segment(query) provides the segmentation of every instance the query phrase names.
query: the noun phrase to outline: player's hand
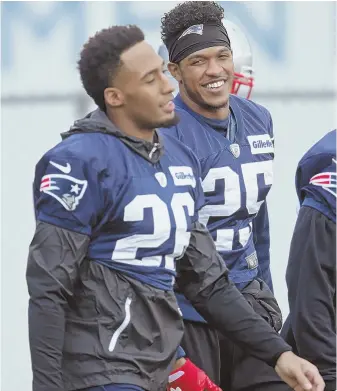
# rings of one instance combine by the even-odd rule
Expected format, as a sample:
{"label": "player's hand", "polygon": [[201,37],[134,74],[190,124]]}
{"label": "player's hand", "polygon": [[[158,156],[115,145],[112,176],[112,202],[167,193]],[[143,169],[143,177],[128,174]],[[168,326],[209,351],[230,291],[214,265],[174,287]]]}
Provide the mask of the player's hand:
{"label": "player's hand", "polygon": [[184,359],[184,363],[179,367],[176,366],[174,370],[171,372],[167,386],[167,391],[221,391],[221,389],[211,381],[204,371],[197,367],[188,359]]}
{"label": "player's hand", "polygon": [[325,384],[318,370],[314,365],[307,361],[297,356],[293,353],[289,351],[282,354],[277,361],[275,369],[277,373],[281,378],[285,382],[293,389],[296,391],[323,391],[325,387]]}

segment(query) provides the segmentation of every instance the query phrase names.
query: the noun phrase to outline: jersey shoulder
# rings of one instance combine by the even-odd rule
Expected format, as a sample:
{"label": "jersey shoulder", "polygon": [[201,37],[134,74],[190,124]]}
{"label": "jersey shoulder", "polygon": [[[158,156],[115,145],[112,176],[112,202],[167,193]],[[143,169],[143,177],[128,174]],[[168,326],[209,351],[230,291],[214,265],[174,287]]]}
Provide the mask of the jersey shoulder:
{"label": "jersey shoulder", "polygon": [[203,125],[188,111],[183,108],[176,105],[175,111],[179,119],[178,124],[169,128],[164,128],[160,129],[161,133],[169,135],[183,141],[184,137],[189,137],[195,135],[197,131],[203,131],[204,129]]}
{"label": "jersey shoulder", "polygon": [[[120,170],[126,165],[122,163],[121,157],[122,151],[120,139],[112,135],[99,132],[85,132],[70,135],[45,153],[36,165],[36,175],[40,172],[42,176],[45,171],[50,169],[51,164],[62,172],[62,166],[71,166],[71,174],[76,174],[76,171],[80,171],[90,176],[91,173],[96,175],[108,170],[111,175],[115,173],[115,169],[120,174]],[[69,174],[70,173],[63,170],[63,173]]]}
{"label": "jersey shoulder", "polygon": [[106,135],[98,132],[88,133],[83,132],[83,133],[74,134],[66,138],[45,153],[41,160],[45,161],[49,161],[50,159],[59,157],[71,160],[80,160],[85,164],[87,163],[94,167],[98,162],[104,159],[106,148],[107,150],[107,145],[106,138],[112,139],[108,141],[114,142],[115,137]]}
{"label": "jersey shoulder", "polygon": [[164,129],[160,129],[160,134],[171,136],[180,142],[184,146],[188,147],[199,160],[209,155],[209,148],[214,142],[214,137],[217,136],[215,131],[208,127],[208,128],[194,116],[191,112],[180,106],[176,105],[176,113],[179,118],[179,123],[172,127]]}
{"label": "jersey shoulder", "polygon": [[301,159],[298,165],[296,173],[296,189],[300,203],[313,207],[317,209],[329,217],[335,219],[336,197],[336,188],[337,184],[336,177],[336,129],[328,133],[323,137],[308,150]]}
{"label": "jersey shoulder", "polygon": [[240,109],[240,113],[247,124],[252,125],[249,127],[260,132],[260,128],[268,132],[271,138],[273,138],[273,127],[271,115],[267,108],[257,103],[247,99],[234,95],[230,95],[230,103],[231,107]]}
{"label": "jersey shoulder", "polygon": [[[90,199],[89,194],[98,194],[107,184],[113,181],[115,190],[121,185],[123,176],[123,168],[125,176],[128,169],[122,164],[118,165],[119,159],[116,155],[118,152],[118,140],[113,136],[97,132],[88,133],[84,132],[70,135],[45,153],[36,165],[33,186],[35,203],[42,200],[46,206],[53,201],[45,195],[49,195],[61,204],[66,210],[80,212],[79,203],[83,206],[86,200]],[[110,147],[116,144],[116,148]],[[55,205],[60,206],[54,202],[53,207]]]}
{"label": "jersey shoulder", "polygon": [[107,167],[106,162],[107,151],[104,145],[104,135],[93,133],[78,133],[68,137],[45,153],[36,166],[33,185],[34,205],[36,219],[70,230],[86,234],[91,234],[93,226],[97,223],[99,214],[104,209],[106,196],[112,187],[105,186],[105,176],[101,175],[103,171]]}
{"label": "jersey shoulder", "polygon": [[169,132],[167,134],[164,130],[161,134],[162,141],[164,146],[164,150],[174,161],[191,166],[195,170],[198,176],[200,173],[200,165],[199,161],[197,157],[191,148],[178,139],[175,135]]}
{"label": "jersey shoulder", "polygon": [[336,130],[332,130],[325,135],[310,148],[303,156],[299,162],[298,166],[301,170],[305,170],[309,176],[316,174],[321,170],[324,169],[332,164],[332,159],[336,159]]}

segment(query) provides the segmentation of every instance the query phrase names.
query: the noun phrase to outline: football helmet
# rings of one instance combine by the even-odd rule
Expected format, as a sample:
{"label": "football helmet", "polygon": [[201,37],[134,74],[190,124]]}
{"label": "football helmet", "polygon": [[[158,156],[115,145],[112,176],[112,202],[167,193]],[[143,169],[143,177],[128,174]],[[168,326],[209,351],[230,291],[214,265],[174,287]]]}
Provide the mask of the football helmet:
{"label": "football helmet", "polygon": [[237,95],[244,97],[248,99],[250,98],[254,84],[254,80],[252,64],[252,52],[250,44],[244,32],[235,24],[229,20],[223,19],[223,24],[227,31],[231,44],[233,54],[234,70],[234,78],[231,93]]}

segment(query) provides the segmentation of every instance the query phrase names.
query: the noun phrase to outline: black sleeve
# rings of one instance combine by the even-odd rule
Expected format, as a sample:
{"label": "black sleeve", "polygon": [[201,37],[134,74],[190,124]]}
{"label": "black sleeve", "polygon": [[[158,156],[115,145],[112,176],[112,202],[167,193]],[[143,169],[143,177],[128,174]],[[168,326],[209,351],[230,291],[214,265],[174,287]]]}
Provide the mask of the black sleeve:
{"label": "black sleeve", "polygon": [[26,276],[30,298],[29,303],[29,335],[33,376],[33,391],[64,391],[62,376],[62,354],[65,326],[65,307],[67,303],[67,298],[72,296],[74,287],[78,274],[79,265],[86,253],[89,240],[88,236],[70,231],[42,222],[38,221],[34,237],[30,246]]}
{"label": "black sleeve", "polygon": [[258,277],[262,279],[268,286],[273,293],[273,287],[271,271],[270,266],[270,237],[269,220],[267,202],[265,201],[261,206],[259,211],[256,217],[254,218],[252,223],[253,227],[253,233],[254,243],[257,255],[258,261]]}
{"label": "black sleeve", "polygon": [[182,259],[178,263],[178,270],[177,283],[180,289],[191,302],[196,309],[210,324],[239,345],[250,354],[274,367],[279,357],[283,352],[292,350],[290,346],[256,313],[228,278],[228,271],[221,257],[217,252],[213,240],[205,227],[197,222],[192,232],[190,243]]}
{"label": "black sleeve", "polygon": [[[290,322],[298,354],[316,365],[320,371],[326,383],[336,379],[336,326],[335,322],[336,312],[336,224],[315,209],[303,206],[300,210],[292,239],[286,276],[288,288],[288,296],[290,311]],[[334,383],[333,389],[337,388]]]}

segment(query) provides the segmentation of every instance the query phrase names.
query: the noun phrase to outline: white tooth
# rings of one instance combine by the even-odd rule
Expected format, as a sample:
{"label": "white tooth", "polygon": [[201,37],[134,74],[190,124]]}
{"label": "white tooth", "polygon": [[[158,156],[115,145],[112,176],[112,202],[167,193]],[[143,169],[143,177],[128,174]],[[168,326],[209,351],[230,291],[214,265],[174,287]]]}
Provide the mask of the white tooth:
{"label": "white tooth", "polygon": [[224,84],[224,81],[218,81],[220,82],[211,83],[207,85],[207,88],[217,88]]}

